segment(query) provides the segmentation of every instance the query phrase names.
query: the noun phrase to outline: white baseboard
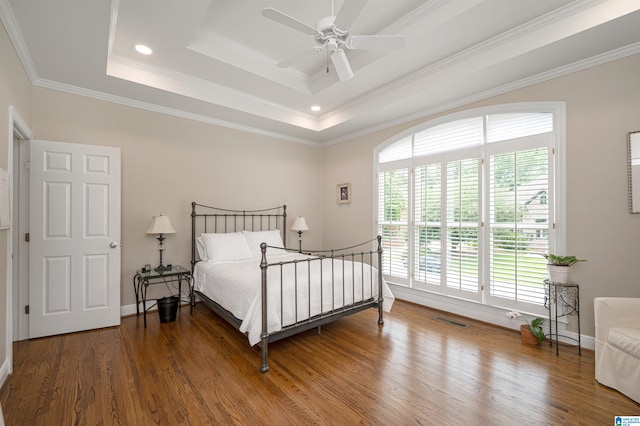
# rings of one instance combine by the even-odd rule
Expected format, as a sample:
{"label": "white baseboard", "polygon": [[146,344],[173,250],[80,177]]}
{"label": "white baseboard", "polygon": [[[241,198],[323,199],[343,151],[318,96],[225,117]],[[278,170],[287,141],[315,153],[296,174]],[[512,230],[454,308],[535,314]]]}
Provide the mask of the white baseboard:
{"label": "white baseboard", "polygon": [[[505,309],[490,306],[464,300],[413,289],[388,283],[394,295],[397,299],[408,301],[417,304],[488,323],[511,329],[518,330],[520,324],[509,319],[505,314]],[[578,334],[566,330],[566,322],[558,321],[558,332],[562,334],[558,336],[558,340],[564,343],[577,345]],[[581,334],[581,347],[588,349],[595,350],[595,337]],[[549,330],[547,321],[545,333],[548,334]]]}
{"label": "white baseboard", "polygon": [[[120,310],[121,312],[121,317],[135,315],[137,314],[136,308],[136,304],[133,304],[129,305],[121,306]],[[154,303],[154,307],[148,308],[148,312],[150,312],[157,311],[157,307]],[[142,314],[142,307],[140,307],[140,311]],[[199,300],[196,297],[196,301]]]}
{"label": "white baseboard", "polygon": [[[121,312],[121,317],[127,316],[134,315],[137,313],[135,304],[133,304],[129,305],[121,306],[120,310]],[[147,311],[149,312],[157,310],[157,306],[154,306]],[[140,307],[141,311],[142,307]]]}

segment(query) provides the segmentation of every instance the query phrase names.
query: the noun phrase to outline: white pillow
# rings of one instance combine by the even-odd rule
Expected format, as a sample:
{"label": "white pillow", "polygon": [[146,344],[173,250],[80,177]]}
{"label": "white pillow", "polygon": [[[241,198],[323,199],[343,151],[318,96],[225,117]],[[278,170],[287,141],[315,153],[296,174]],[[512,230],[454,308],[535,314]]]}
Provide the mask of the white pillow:
{"label": "white pillow", "polygon": [[203,236],[202,235],[198,237],[196,237],[196,251],[197,249],[198,258],[203,261],[207,261],[208,259],[205,245]]}
{"label": "white pillow", "polygon": [[[250,232],[252,231],[242,231],[245,237],[249,247],[254,257],[261,257],[260,243],[264,242],[269,246],[280,247],[284,247],[280,231],[276,229],[277,230]],[[284,250],[267,248],[267,254],[282,254],[286,253]]]}
{"label": "white pillow", "polygon": [[235,232],[233,233],[212,233],[202,234],[206,251],[208,261],[225,261],[242,260],[252,258],[252,253],[242,232]]}

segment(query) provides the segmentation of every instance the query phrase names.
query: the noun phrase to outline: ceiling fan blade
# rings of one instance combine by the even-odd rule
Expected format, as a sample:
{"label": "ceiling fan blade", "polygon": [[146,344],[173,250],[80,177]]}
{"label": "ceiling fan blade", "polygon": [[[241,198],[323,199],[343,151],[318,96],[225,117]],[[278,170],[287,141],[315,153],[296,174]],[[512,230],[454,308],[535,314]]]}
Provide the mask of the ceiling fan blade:
{"label": "ceiling fan blade", "polygon": [[331,59],[332,63],[340,81],[345,81],[351,79],[353,76],[353,72],[346,56],[345,52],[341,49],[337,49],[331,53]]}
{"label": "ceiling fan blade", "polygon": [[366,4],[368,0],[345,0],[340,10],[336,16],[334,23],[334,27],[344,31],[348,31],[352,24],[360,13]]}
{"label": "ceiling fan blade", "polygon": [[273,8],[267,8],[262,10],[262,15],[265,17],[284,25],[301,32],[305,34],[316,36],[320,34],[317,29],[307,24],[281,12]]}
{"label": "ceiling fan blade", "polygon": [[346,47],[350,49],[384,50],[393,51],[402,49],[406,43],[406,37],[402,35],[355,35],[347,38],[345,42]]}
{"label": "ceiling fan blade", "polygon": [[306,56],[312,51],[318,52],[323,49],[317,46],[313,46],[298,53],[293,56],[282,61],[277,64],[277,67],[282,68],[286,68],[290,67],[297,62]]}

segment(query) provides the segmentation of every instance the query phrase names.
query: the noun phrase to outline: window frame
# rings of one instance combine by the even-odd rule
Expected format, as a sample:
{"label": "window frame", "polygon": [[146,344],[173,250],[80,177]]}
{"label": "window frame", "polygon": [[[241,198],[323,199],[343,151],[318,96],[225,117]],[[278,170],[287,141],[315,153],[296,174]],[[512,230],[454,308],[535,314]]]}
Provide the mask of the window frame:
{"label": "window frame", "polygon": [[[378,173],[403,167],[409,168],[409,198],[407,202],[410,219],[407,246],[411,253],[415,248],[415,230],[416,226],[414,206],[415,196],[415,170],[422,165],[438,162],[446,163],[451,158],[460,158],[470,150],[480,151],[483,155],[478,157],[481,161],[481,176],[479,183],[481,191],[485,191],[487,185],[488,153],[496,150],[487,148],[485,144],[481,147],[465,148],[456,151],[440,152],[425,156],[413,157],[382,163],[378,163],[380,152],[391,145],[415,134],[435,126],[449,122],[494,114],[523,113],[553,113],[553,124],[551,146],[552,151],[549,169],[549,175],[552,183],[548,196],[552,209],[549,213],[551,223],[550,227],[549,252],[566,252],[566,162],[565,158],[566,144],[566,104],[562,102],[525,102],[517,103],[493,105],[461,111],[436,118],[407,129],[386,140],[374,148],[373,163],[374,199],[373,220],[374,234],[378,232]],[[488,234],[489,204],[484,202],[480,210],[481,223],[486,225],[481,229],[479,261],[487,267],[489,241]],[[413,271],[413,256],[409,256],[409,273],[408,282],[400,282],[392,277],[385,276],[391,285],[398,285],[410,292],[433,292],[437,290],[426,285],[416,286]],[[489,279],[489,268],[485,267],[480,270],[479,281],[479,302],[484,305],[495,306],[496,300],[490,296]],[[542,306],[500,301],[501,306],[511,309],[517,309],[536,314],[544,314],[547,310]],[[441,281],[436,293],[441,296],[457,298],[448,291],[442,291],[447,286]],[[446,257],[446,238],[442,238],[441,254]],[[504,142],[493,142],[487,145],[499,146]],[[512,140],[506,144],[514,144]]]}

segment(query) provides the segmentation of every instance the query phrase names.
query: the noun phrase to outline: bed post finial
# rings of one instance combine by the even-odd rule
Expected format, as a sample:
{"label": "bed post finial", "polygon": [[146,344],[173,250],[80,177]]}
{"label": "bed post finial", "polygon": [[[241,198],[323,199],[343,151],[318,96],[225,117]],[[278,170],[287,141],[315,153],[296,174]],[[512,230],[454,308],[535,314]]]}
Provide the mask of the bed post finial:
{"label": "bed post finial", "polygon": [[196,216],[195,209],[196,211],[196,202],[193,201],[191,204],[192,207],[191,218],[191,271],[193,274],[196,261],[196,246],[195,242]]}
{"label": "bed post finial", "polygon": [[269,338],[267,320],[267,269],[268,265],[266,257],[267,244],[263,241],[260,245],[261,252],[262,254],[260,266],[261,270],[261,307],[262,325],[261,340],[262,362],[260,370],[263,373],[269,371],[268,358],[268,336]]}
{"label": "bed post finial", "polygon": [[382,238],[379,234],[377,237],[378,245],[377,254],[378,252],[378,263],[377,267],[378,271],[378,311],[379,315],[378,324],[384,324],[383,313],[383,304],[384,300],[383,293],[383,288],[382,265],[382,253],[383,251],[381,242]]}
{"label": "bed post finial", "polygon": [[287,204],[283,205],[283,226],[282,230],[283,234],[283,243],[285,248],[287,248],[287,240],[286,236],[287,226],[287,214],[286,212]]}

